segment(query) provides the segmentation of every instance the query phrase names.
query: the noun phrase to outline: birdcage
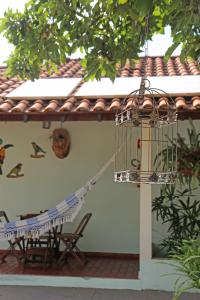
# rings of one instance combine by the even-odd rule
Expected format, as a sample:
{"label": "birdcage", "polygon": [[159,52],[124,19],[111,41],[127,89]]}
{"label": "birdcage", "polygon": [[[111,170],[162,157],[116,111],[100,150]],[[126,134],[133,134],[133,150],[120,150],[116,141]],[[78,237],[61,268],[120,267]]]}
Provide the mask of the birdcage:
{"label": "birdcage", "polygon": [[[156,184],[175,184],[177,168],[177,149],[176,138],[178,129],[177,122],[177,116],[173,98],[160,89],[150,87],[150,82],[147,78],[143,77],[139,89],[132,92],[125,98],[122,105],[125,109],[115,115],[115,140],[116,152],[115,161],[114,182],[120,182],[143,183]],[[143,102],[148,99],[151,103],[151,107],[143,110]],[[167,105],[163,105],[164,109],[159,109],[159,104],[160,98]]]}

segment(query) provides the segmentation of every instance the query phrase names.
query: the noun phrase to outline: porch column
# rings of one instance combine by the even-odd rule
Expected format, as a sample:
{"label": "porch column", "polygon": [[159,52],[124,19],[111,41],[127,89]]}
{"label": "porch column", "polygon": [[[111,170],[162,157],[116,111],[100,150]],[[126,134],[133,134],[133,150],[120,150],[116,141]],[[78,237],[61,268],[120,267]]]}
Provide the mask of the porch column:
{"label": "porch column", "polygon": [[[152,257],[152,185],[150,184],[141,184],[140,187],[140,242],[140,261],[145,260],[150,260]],[[148,164],[152,162],[148,160],[151,156],[151,142],[146,142],[146,141],[141,143],[142,156],[141,161],[141,170],[148,170]],[[147,140],[149,139],[150,131],[152,129],[147,128],[143,128],[142,131],[142,140]]]}

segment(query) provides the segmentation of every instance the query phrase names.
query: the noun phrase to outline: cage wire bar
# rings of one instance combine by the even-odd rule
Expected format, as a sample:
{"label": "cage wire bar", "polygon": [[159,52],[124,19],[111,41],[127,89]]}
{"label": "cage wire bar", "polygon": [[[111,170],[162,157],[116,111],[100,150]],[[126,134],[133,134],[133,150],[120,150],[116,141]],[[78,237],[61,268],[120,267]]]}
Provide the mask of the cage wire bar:
{"label": "cage wire bar", "polygon": [[[116,151],[114,177],[114,182],[123,182],[157,184],[175,184],[177,169],[177,145],[176,141],[178,130],[177,116],[173,98],[172,98],[162,90],[150,87],[150,81],[146,78],[142,78],[140,88],[129,94],[124,100],[122,105],[125,109],[117,113],[115,119],[115,143]],[[142,105],[147,98],[152,102],[152,108],[144,110]],[[166,107],[162,110],[158,109],[159,99],[166,101]],[[147,154],[145,167],[141,162],[143,148]]]}

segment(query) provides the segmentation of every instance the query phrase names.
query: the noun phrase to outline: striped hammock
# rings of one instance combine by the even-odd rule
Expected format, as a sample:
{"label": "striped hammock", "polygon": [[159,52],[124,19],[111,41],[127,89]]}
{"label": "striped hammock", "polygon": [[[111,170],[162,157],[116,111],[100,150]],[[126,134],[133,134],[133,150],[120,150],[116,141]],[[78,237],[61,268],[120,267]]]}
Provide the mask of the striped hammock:
{"label": "striped hammock", "polygon": [[10,240],[14,238],[23,237],[27,238],[31,236],[31,237],[36,238],[56,226],[63,224],[67,222],[72,222],[80,210],[83,205],[85,196],[92,188],[103,174],[108,167],[114,160],[115,153],[104,166],[100,169],[98,173],[81,188],[60,203],[54,208],[52,208],[41,214],[35,217],[27,219],[8,222],[0,222],[0,240]]}

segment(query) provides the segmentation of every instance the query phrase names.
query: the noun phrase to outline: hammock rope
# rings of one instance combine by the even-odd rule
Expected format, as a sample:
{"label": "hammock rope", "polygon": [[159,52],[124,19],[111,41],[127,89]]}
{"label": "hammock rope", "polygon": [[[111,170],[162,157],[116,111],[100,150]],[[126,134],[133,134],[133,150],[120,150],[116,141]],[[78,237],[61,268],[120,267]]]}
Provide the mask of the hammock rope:
{"label": "hammock rope", "polygon": [[0,222],[0,240],[9,240],[20,237],[29,238],[27,237],[37,238],[41,235],[55,227],[62,224],[73,221],[79,212],[83,205],[86,194],[93,188],[96,183],[101,177],[106,170],[114,160],[116,154],[114,154],[98,172],[95,176],[90,179],[86,184],[71,195],[58,204],[55,208],[51,208],[45,212],[35,217],[27,219],[8,222]]}

